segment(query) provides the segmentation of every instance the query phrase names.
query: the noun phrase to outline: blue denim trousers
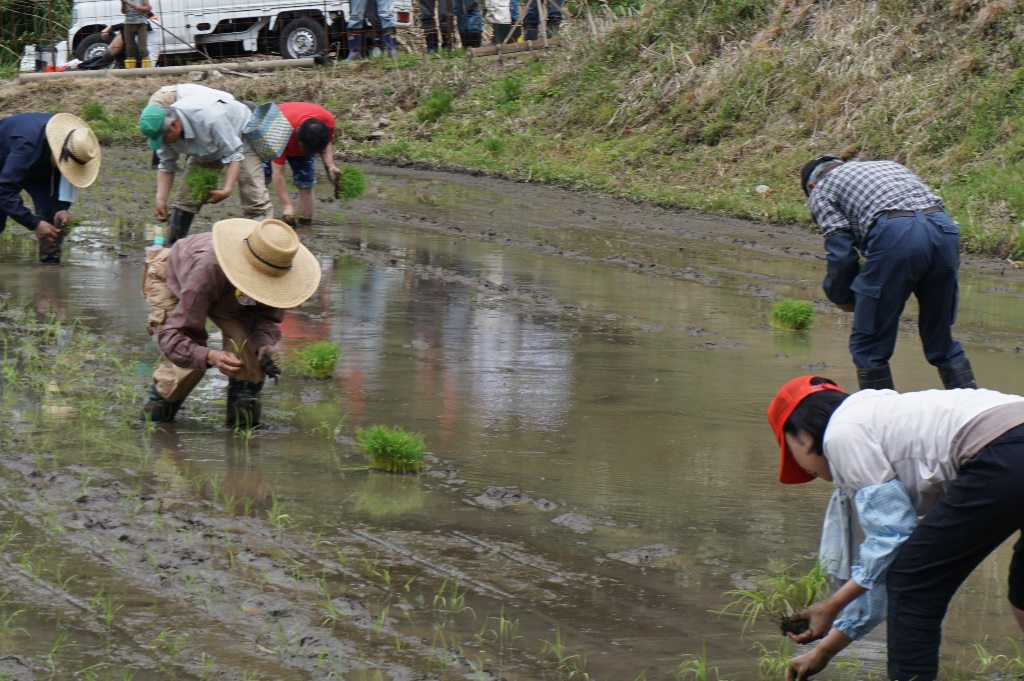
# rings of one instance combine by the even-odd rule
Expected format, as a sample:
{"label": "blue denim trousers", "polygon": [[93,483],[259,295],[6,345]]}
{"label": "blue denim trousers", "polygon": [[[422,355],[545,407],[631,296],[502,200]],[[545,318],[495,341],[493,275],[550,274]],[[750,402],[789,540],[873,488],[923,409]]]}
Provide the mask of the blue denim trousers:
{"label": "blue denim trousers", "polygon": [[925,215],[919,211],[912,217],[889,218],[881,215],[869,231],[861,250],[867,257],[851,286],[855,296],[854,322],[849,344],[855,367],[870,368],[886,365],[893,354],[901,315],[912,293],[919,303],[919,332],[926,358],[933,366],[945,366],[965,358],[963,348],[952,336],[958,303],[959,226],[943,211]]}
{"label": "blue denim trousers", "polygon": [[365,19],[367,3],[371,1],[375,1],[381,29],[391,28],[395,27],[394,5],[394,0],[350,0],[347,27],[348,29],[362,30],[366,28],[365,23]]}
{"label": "blue denim trousers", "polygon": [[[439,27],[443,33],[447,34],[453,25],[452,20],[453,15],[460,33],[483,33],[483,17],[479,0],[420,0],[420,12],[422,28],[426,32],[436,31]],[[435,19],[435,8],[437,15]]]}

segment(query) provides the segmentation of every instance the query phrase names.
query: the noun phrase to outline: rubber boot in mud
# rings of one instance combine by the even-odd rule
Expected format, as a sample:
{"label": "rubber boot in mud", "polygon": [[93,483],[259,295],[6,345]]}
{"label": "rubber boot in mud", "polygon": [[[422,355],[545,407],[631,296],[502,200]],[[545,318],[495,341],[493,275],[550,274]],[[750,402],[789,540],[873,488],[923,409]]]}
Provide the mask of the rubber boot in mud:
{"label": "rubber boot in mud", "polygon": [[52,265],[58,265],[61,263],[62,249],[62,244],[57,241],[52,243],[39,243],[39,262],[43,264]]}
{"label": "rubber boot in mud", "polygon": [[185,238],[188,234],[195,214],[178,209],[172,209],[168,218],[167,238],[166,243],[168,247],[178,240]]}
{"label": "rubber boot in mud", "polygon": [[229,379],[227,403],[226,425],[231,428],[252,429],[260,425],[261,409],[261,404],[259,396],[263,386],[263,381],[257,382],[252,382]]}
{"label": "rubber boot in mud", "polygon": [[147,389],[144,397],[143,408],[143,420],[155,423],[161,423],[173,421],[182,404],[182,401],[172,402],[167,400],[161,396],[157,390],[155,383],[151,383]]}
{"label": "rubber boot in mud", "polygon": [[348,34],[347,42],[348,54],[345,61],[355,61],[361,58],[363,47],[363,36],[361,32],[353,31]]}
{"label": "rubber boot in mud", "polygon": [[887,389],[894,390],[894,384],[889,365],[887,364],[879,367],[865,368],[857,368],[857,376],[860,390],[878,390]]}
{"label": "rubber boot in mud", "polygon": [[945,389],[950,389],[963,388],[974,389],[978,388],[975,378],[969,359],[965,358],[950,365],[936,367]]}

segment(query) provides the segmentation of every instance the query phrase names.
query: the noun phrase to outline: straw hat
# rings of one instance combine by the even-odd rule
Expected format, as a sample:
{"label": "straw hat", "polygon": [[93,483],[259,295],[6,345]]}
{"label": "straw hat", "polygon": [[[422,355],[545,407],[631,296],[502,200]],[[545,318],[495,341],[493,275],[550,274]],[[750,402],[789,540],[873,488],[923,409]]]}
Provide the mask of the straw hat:
{"label": "straw hat", "polygon": [[61,175],[76,187],[83,188],[90,186],[95,180],[99,172],[101,158],[100,147],[97,137],[85,121],[71,114],[60,113],[52,116],[46,125],[45,134],[52,153],[58,160],[58,167]]}
{"label": "straw hat", "polygon": [[282,221],[270,219],[259,222],[250,219],[237,218],[219,221],[212,227],[213,243],[217,260],[230,282],[244,294],[270,307],[285,309],[295,307],[308,299],[318,288],[321,277],[321,267],[315,256],[300,242],[293,229]]}

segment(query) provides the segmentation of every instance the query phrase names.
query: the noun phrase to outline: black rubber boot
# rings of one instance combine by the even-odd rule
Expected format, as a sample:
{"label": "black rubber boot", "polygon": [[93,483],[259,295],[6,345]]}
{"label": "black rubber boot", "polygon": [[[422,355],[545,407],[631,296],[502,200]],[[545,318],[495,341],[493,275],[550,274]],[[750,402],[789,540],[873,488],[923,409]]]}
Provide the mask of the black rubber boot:
{"label": "black rubber boot", "polygon": [[263,381],[258,382],[251,382],[229,379],[227,403],[227,414],[226,423],[228,427],[244,429],[253,429],[260,425],[261,405],[259,395],[263,385]]}
{"label": "black rubber boot", "polygon": [[195,214],[178,209],[172,209],[168,218],[167,239],[165,244],[169,247],[176,241],[186,237],[188,234]]}
{"label": "black rubber boot", "polygon": [[945,389],[967,388],[974,389],[978,388],[975,378],[969,359],[965,358],[950,365],[936,367]]}
{"label": "black rubber boot", "polygon": [[182,404],[182,401],[175,402],[171,402],[162,397],[157,390],[155,383],[151,383],[147,389],[145,394],[143,406],[143,420],[147,420],[153,423],[172,422],[175,417]]}
{"label": "black rubber boot", "polygon": [[857,368],[857,376],[859,384],[859,389],[864,390],[871,389],[875,390],[888,389],[894,390],[894,384],[889,365],[887,364],[883,366],[863,369],[864,368]]}
{"label": "black rubber boot", "polygon": [[425,35],[427,54],[437,54],[439,49],[439,39],[437,33],[432,30]]}
{"label": "black rubber boot", "polygon": [[467,32],[461,36],[464,48],[477,48],[482,46],[482,33],[476,32]]}
{"label": "black rubber boot", "polygon": [[59,265],[61,261],[62,249],[62,244],[59,242],[54,242],[50,243],[39,243],[39,263],[46,264]]}
{"label": "black rubber boot", "polygon": [[493,36],[492,45],[502,45],[511,32],[511,25],[507,24],[493,24]]}
{"label": "black rubber boot", "polygon": [[535,41],[539,39],[539,24],[524,24],[524,36],[525,40],[530,41]]}

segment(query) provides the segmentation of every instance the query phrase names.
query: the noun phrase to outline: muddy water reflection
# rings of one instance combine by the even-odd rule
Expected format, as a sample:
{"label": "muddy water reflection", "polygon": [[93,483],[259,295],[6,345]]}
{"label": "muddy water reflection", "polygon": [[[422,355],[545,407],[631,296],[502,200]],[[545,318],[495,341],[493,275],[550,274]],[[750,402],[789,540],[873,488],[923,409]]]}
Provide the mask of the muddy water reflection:
{"label": "muddy water reflection", "polygon": [[[183,420],[154,437],[154,472],[191,467],[220,480],[227,491],[267,505],[271,490],[289,501],[306,527],[365,527],[425,552],[431,544],[463,573],[487,582],[474,563],[504,546],[511,581],[535,581],[536,596],[515,599],[521,635],[535,653],[556,627],[588,651],[590,675],[599,679],[669,678],[684,653],[706,653],[728,679],[757,679],[756,658],[735,621],[708,614],[725,604],[721,595],[773,561],[790,562],[814,553],[828,488],[822,483],[792,488],[773,483],[777,460],[762,414],[775,387],[796,373],[821,373],[854,384],[846,346],[848,318],[822,313],[812,332],[776,332],[767,326],[769,302],[749,290],[762,287],[788,295],[819,298],[817,269],[739,244],[709,243],[670,233],[633,236],[613,242],[570,221],[553,233],[543,221],[550,204],[524,205],[483,189],[383,173],[374,177],[368,215],[318,229],[313,242],[322,255],[326,282],[313,301],[287,317],[287,343],[329,339],[342,345],[342,356],[334,380],[311,383],[288,377],[266,391],[267,430],[246,443],[218,428],[225,382],[212,374],[191,399]],[[145,228],[138,229],[129,259],[87,243],[61,268],[40,268],[22,239],[6,242],[0,254],[0,289],[14,301],[124,334],[140,346],[145,315],[137,289]],[[980,275],[965,277],[962,323],[981,382],[994,388],[1020,392],[1011,332],[1021,322],[1018,279],[996,283]],[[1003,582],[1008,556],[1005,547],[965,585],[948,622],[946,651],[955,654],[965,642],[1013,634]],[[395,479],[349,470],[361,462],[347,439],[358,426],[395,424],[423,433],[438,463],[432,477]],[[444,224],[513,204],[513,214],[487,213],[489,230],[535,233],[551,243],[552,255],[408,228],[420,217]],[[557,257],[566,248],[588,249],[594,259],[629,250],[629,257],[695,269],[694,280],[668,278]],[[911,389],[938,385],[910,326],[901,334],[894,363],[899,384]],[[563,196],[559,210],[614,228],[614,220],[583,198]],[[493,509],[480,496],[488,487],[515,487],[530,500]],[[878,660],[879,632],[857,650],[863,659]],[[630,565],[631,550],[661,544]],[[672,250],[672,258],[658,258],[655,247]],[[479,622],[460,633],[469,642]]]}

